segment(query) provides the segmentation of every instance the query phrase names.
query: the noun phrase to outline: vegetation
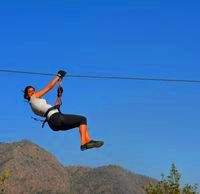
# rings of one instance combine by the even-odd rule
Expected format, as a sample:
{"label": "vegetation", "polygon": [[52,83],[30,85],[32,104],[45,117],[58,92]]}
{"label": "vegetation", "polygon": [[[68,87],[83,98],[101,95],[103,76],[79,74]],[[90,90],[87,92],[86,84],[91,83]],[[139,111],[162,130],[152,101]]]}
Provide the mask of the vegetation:
{"label": "vegetation", "polygon": [[7,179],[11,176],[11,172],[8,170],[7,170],[3,172],[0,177],[0,194],[4,194],[5,193],[4,188],[4,184]]}
{"label": "vegetation", "polygon": [[161,181],[160,181],[155,184],[150,184],[146,187],[145,188],[146,193],[149,194],[198,194],[197,189],[197,184],[193,185],[186,184],[183,188],[181,188],[180,183],[181,175],[176,168],[175,164],[172,164],[169,176],[168,175],[166,179],[164,176],[164,174],[161,175]]}

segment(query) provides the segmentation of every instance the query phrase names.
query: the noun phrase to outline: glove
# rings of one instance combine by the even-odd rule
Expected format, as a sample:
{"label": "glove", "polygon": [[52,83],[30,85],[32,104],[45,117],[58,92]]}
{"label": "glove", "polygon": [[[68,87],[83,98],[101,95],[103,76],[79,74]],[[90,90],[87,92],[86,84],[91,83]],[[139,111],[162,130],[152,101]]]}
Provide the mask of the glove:
{"label": "glove", "polygon": [[57,90],[57,97],[61,97],[63,92],[63,88],[60,86]]}
{"label": "glove", "polygon": [[66,72],[62,70],[60,70],[59,72],[58,70],[57,76],[61,78],[62,79],[66,74]]}

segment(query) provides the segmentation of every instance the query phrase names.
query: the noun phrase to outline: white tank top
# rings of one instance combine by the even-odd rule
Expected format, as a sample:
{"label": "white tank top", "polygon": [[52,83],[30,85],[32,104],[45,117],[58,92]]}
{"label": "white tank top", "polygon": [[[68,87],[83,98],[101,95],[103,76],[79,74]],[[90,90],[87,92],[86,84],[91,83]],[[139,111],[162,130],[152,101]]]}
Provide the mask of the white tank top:
{"label": "white tank top", "polygon": [[[29,103],[33,112],[37,115],[42,116],[40,117],[44,117],[44,116],[48,109],[52,107],[50,104],[48,104],[46,100],[42,98],[36,98],[33,94],[30,99]],[[59,111],[55,109],[55,110],[50,111],[47,116],[48,119],[53,113],[58,112]]]}

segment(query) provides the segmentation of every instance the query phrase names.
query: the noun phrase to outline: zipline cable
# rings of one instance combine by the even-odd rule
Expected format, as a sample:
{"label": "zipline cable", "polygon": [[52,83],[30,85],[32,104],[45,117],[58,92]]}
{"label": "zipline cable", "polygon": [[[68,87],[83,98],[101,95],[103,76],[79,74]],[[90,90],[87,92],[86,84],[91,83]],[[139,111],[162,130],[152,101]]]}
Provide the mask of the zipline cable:
{"label": "zipline cable", "polygon": [[[158,78],[140,77],[134,77],[110,76],[104,76],[86,75],[72,75],[68,74],[67,77],[82,78],[99,79],[105,79],[122,80],[130,80],[147,81],[152,81],[169,82],[192,83],[200,83],[200,80],[196,80],[180,79],[176,79]],[[27,71],[20,71],[14,70],[0,69],[0,72],[5,73],[10,73],[27,74],[37,75],[46,76],[56,76],[56,74],[48,73],[35,72]]]}

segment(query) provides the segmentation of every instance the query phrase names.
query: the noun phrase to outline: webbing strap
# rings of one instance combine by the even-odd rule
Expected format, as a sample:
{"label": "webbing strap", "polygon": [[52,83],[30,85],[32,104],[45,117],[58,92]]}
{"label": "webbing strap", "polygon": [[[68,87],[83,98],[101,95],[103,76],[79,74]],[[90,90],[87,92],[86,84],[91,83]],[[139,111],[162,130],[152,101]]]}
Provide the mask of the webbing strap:
{"label": "webbing strap", "polygon": [[[58,82],[58,92],[61,93],[63,92],[63,89],[61,89],[62,87],[62,80],[60,77],[60,80]],[[62,104],[62,93],[60,97],[59,95],[57,98],[59,102],[59,106],[63,105]]]}
{"label": "webbing strap", "polygon": [[46,119],[43,121],[42,125],[42,129],[47,121],[47,117],[47,116],[49,112],[55,109],[58,109],[59,113],[60,111],[60,110],[58,106],[56,105],[48,109],[44,115],[45,118],[46,116]]}

